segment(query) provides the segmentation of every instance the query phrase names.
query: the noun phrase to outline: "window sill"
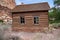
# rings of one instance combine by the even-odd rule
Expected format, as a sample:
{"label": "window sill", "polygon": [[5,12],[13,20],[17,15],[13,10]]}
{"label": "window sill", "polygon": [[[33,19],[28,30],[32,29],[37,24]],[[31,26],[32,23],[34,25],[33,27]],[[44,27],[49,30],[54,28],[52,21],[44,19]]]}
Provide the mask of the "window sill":
{"label": "window sill", "polygon": [[36,25],[40,25],[38,24],[33,24]]}
{"label": "window sill", "polygon": [[24,25],[26,24],[22,24],[20,25]]}

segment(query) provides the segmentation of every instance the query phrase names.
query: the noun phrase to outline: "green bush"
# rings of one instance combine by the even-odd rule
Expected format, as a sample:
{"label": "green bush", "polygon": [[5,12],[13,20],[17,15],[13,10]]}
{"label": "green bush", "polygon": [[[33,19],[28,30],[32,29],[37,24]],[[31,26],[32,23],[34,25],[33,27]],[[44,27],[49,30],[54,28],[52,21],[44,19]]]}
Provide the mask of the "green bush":
{"label": "green bush", "polygon": [[3,20],[0,20],[0,22],[4,23],[3,22]]}
{"label": "green bush", "polygon": [[49,20],[50,25],[51,24],[56,23],[60,23],[60,20]]}

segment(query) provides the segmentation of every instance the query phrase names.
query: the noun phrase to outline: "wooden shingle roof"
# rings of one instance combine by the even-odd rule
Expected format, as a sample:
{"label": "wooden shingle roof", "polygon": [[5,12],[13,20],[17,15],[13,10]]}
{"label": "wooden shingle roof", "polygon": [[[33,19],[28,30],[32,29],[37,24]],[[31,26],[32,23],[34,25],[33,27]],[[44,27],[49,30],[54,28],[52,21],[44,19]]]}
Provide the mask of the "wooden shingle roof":
{"label": "wooden shingle roof", "polygon": [[17,6],[12,10],[10,11],[13,12],[20,12],[31,11],[38,11],[42,10],[40,11],[45,10],[49,10],[50,8],[47,2],[42,2],[44,3],[40,3],[30,4],[19,5]]}

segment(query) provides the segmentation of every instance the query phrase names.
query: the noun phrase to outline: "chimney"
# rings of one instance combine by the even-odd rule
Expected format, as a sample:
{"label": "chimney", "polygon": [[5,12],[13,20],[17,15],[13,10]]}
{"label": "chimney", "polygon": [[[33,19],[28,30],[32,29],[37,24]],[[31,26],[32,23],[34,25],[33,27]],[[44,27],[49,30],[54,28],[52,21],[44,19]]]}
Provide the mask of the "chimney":
{"label": "chimney", "polygon": [[21,1],[21,5],[24,5],[23,1],[22,3]]}

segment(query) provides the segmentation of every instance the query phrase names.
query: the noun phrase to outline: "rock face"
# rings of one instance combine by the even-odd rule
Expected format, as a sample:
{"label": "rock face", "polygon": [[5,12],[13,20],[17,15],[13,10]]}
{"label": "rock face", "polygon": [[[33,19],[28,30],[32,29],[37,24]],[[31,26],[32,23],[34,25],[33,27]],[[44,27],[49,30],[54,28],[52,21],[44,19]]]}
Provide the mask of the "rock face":
{"label": "rock face", "polygon": [[6,22],[7,22],[11,20],[12,20],[10,10],[12,10],[8,8],[0,5],[0,20],[2,20]]}
{"label": "rock face", "polygon": [[6,22],[13,20],[12,19],[10,11],[16,6],[15,1],[16,0],[0,0],[0,20],[4,20]]}
{"label": "rock face", "polygon": [[16,6],[15,1],[16,0],[0,0],[0,5],[5,6],[3,7],[8,7],[8,8],[12,9]]}

